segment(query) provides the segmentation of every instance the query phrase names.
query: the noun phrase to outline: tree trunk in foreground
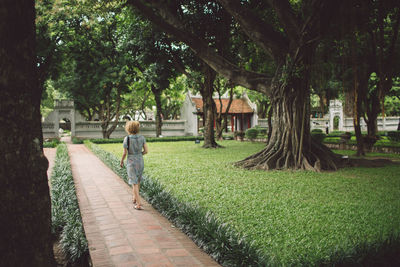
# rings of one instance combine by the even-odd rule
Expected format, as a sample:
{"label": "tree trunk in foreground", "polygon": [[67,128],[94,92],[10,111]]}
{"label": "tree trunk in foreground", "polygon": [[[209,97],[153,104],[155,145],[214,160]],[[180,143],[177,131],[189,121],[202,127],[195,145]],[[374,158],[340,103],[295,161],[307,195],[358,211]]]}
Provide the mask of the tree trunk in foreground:
{"label": "tree trunk in foreground", "polygon": [[236,163],[236,165],[251,169],[260,169],[264,170],[277,169],[301,169],[318,171],[325,170],[336,170],[339,160],[331,150],[325,146],[311,139],[310,128],[309,95],[310,54],[303,54],[301,60],[297,61],[293,59],[286,60],[286,63],[279,66],[271,88],[272,92],[270,98],[273,111],[272,131],[270,139],[266,147],[261,151],[243,160]]}
{"label": "tree trunk in foreground", "polygon": [[0,43],[0,97],[1,101],[0,110],[0,203],[0,222],[1,236],[0,249],[1,253],[0,266],[54,266],[51,232],[51,216],[49,190],[46,172],[48,163],[40,147],[40,135],[41,129],[39,105],[37,100],[40,95],[40,89],[38,85],[35,51],[35,28],[34,1],[10,0],[0,2],[0,35],[2,39]]}

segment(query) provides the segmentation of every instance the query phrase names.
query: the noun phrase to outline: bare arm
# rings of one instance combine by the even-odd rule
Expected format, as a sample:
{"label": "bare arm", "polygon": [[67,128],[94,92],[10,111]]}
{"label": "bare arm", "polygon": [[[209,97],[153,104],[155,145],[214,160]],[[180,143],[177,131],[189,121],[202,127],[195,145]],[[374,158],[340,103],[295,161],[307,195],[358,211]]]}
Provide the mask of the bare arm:
{"label": "bare arm", "polygon": [[127,150],[125,147],[124,150],[120,164],[121,168],[122,167],[124,166],[124,162],[123,164],[125,158],[127,154]]}
{"label": "bare arm", "polygon": [[144,155],[148,153],[148,148],[146,142],[143,146],[142,156],[143,155]]}

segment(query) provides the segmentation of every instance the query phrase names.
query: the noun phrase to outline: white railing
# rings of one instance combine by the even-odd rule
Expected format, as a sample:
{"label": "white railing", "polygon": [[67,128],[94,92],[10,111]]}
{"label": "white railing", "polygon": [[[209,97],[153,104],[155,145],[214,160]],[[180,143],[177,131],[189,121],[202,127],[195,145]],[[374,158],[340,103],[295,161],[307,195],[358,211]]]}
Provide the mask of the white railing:
{"label": "white railing", "polygon": [[[102,138],[101,122],[95,121],[89,122],[77,122],[75,125],[75,132],[74,136],[81,138]],[[185,121],[169,121],[167,120],[162,122],[162,136],[185,136]],[[147,137],[156,137],[156,126],[155,121],[140,121],[140,134],[141,134]],[[125,122],[119,122],[116,128],[113,132],[110,137],[113,138],[120,138],[126,136],[127,134],[125,131]]]}

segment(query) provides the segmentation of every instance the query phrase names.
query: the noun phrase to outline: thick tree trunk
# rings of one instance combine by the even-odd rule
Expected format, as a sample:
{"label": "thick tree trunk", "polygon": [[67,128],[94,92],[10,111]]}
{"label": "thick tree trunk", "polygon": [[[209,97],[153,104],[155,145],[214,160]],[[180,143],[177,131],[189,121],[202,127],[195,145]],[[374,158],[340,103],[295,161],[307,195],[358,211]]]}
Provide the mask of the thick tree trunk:
{"label": "thick tree trunk", "polygon": [[265,149],[243,160],[236,163],[236,165],[251,169],[261,169],[265,170],[278,169],[300,169],[320,171],[321,170],[336,170],[339,162],[338,158],[325,146],[313,140],[310,134],[309,89],[309,60],[308,55],[303,55],[303,60],[294,66],[291,59],[287,60],[285,65],[280,65],[274,78],[270,99],[273,110],[273,114],[272,131],[270,139]]}
{"label": "thick tree trunk", "polygon": [[154,95],[156,104],[156,118],[155,123],[156,121],[156,137],[159,137],[162,133],[162,115],[161,117],[162,111],[161,94],[162,90],[158,89],[153,86],[152,85],[151,89]]}
{"label": "thick tree trunk", "polygon": [[223,140],[223,131],[226,129],[227,125],[228,116],[229,110],[233,100],[233,86],[230,90],[230,96],[229,101],[226,108],[225,112],[222,111],[222,104],[221,95],[219,95],[220,106],[220,110],[216,115],[216,132],[217,140]]}
{"label": "thick tree trunk", "polygon": [[269,141],[272,135],[272,121],[273,109],[271,106],[268,111],[268,115],[267,119],[268,125],[268,134],[267,132],[268,141]]}
{"label": "thick tree trunk", "polygon": [[54,261],[52,249],[50,197],[46,172],[48,163],[40,147],[40,136],[41,128],[40,107],[37,100],[40,95],[40,89],[38,85],[35,51],[35,34],[34,1],[9,0],[0,2],[0,35],[3,39],[0,43],[0,95],[1,102],[0,109],[0,119],[1,123],[0,132],[0,222],[1,236],[0,249],[1,253],[0,266],[53,266]]}
{"label": "thick tree trunk", "polygon": [[214,89],[213,84],[216,77],[216,72],[207,66],[205,66],[204,77],[205,75],[205,80],[203,88],[200,90],[203,100],[204,124],[204,141],[203,148],[214,148],[219,147],[215,140],[214,121],[215,117],[214,116],[216,112],[216,107],[215,103],[213,99],[213,95]]}
{"label": "thick tree trunk", "polygon": [[353,112],[354,110],[353,117],[353,121],[355,132],[357,143],[357,156],[365,156],[364,146],[364,142],[361,130],[361,120],[360,122],[361,116],[360,117],[361,109],[361,99],[359,89],[359,83],[357,77],[355,78],[354,99],[354,107]]}

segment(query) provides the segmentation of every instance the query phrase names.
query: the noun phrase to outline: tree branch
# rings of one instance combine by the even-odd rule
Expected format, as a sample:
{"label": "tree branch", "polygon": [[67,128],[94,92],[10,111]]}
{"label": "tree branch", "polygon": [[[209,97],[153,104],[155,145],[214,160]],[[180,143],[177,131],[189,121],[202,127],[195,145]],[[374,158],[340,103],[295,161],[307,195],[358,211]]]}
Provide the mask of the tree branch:
{"label": "tree branch", "polygon": [[301,29],[299,27],[303,24],[297,17],[288,0],[267,0],[276,12],[278,16],[279,20],[283,26],[286,33],[291,41],[296,42],[300,39],[300,33]]}
{"label": "tree branch", "polygon": [[288,49],[289,44],[287,39],[280,33],[274,29],[271,25],[264,21],[257,15],[249,9],[243,7],[239,0],[216,0],[240,23],[241,27],[247,36],[261,47],[265,51],[271,55],[272,57],[276,57],[278,55],[283,56]]}
{"label": "tree branch", "polygon": [[128,4],[129,4],[135,7],[146,17],[162,30],[172,35],[179,40],[187,44],[195,53],[201,59],[213,69],[234,83],[234,84],[241,85],[249,89],[257,91],[265,94],[269,92],[271,79],[263,74],[247,71],[238,67],[219,55],[213,48],[209,47],[207,43],[196,35],[184,28],[181,22],[179,22],[175,15],[169,12],[168,8],[159,2],[152,4],[150,8],[148,1],[138,0],[128,0]]}

